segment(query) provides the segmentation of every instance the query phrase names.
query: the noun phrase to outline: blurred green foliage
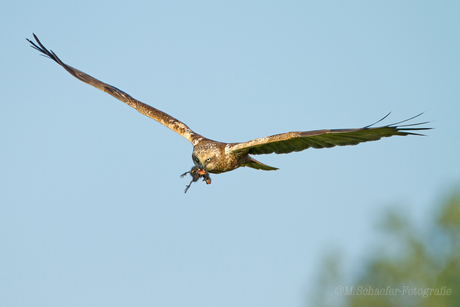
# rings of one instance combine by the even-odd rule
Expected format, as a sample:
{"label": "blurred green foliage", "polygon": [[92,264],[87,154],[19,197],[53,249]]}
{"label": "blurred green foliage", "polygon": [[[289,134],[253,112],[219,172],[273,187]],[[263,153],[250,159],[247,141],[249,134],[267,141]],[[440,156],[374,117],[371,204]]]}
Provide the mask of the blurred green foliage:
{"label": "blurred green foliage", "polygon": [[342,266],[343,260],[339,253],[333,253],[325,258],[318,283],[318,288],[314,296],[313,305],[318,306],[344,306],[357,307],[366,306],[385,307],[389,306],[406,307],[433,307],[460,306],[460,193],[456,192],[448,200],[438,206],[431,222],[419,229],[414,226],[409,219],[394,211],[390,211],[386,216],[382,225],[382,231],[386,236],[379,249],[370,250],[366,263],[352,282],[345,282],[342,272]]}

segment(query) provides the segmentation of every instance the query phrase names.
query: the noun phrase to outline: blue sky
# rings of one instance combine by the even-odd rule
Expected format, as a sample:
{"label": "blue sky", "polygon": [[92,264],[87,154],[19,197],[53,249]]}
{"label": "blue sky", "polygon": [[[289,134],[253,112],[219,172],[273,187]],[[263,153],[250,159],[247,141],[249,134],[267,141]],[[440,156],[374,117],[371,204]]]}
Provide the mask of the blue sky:
{"label": "blue sky", "polygon": [[[301,1],[234,1],[230,3],[175,1],[77,1],[11,1],[0,6],[2,36],[0,126],[2,145],[0,168],[0,302],[12,306],[305,306],[314,292],[320,261],[328,251],[338,249],[348,262],[352,273],[377,237],[375,225],[389,206],[415,216],[422,226],[436,210],[432,205],[460,182],[460,58],[460,4],[456,1],[323,1],[316,3]],[[178,176],[192,167],[192,146],[185,139],[109,96],[73,78],[55,63],[38,55],[26,42],[33,32],[66,63],[123,90],[138,99],[180,119],[197,132],[217,141],[236,142],[288,131],[362,127],[393,111],[385,123],[393,123],[425,111],[420,120],[431,120],[428,137],[397,137],[354,146],[257,157],[261,162],[281,168],[274,173],[242,168],[230,173],[212,176],[212,184],[194,183],[187,194],[182,193],[189,180]]]}

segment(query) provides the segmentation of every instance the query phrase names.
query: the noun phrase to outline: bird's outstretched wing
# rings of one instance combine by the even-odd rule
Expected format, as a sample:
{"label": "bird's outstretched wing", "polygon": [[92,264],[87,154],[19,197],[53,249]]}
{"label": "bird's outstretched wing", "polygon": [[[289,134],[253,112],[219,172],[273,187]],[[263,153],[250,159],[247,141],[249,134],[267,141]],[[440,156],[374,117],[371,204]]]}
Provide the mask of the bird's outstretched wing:
{"label": "bird's outstretched wing", "polygon": [[33,34],[37,44],[27,38],[27,40],[33,48],[37,50],[60,65],[72,75],[78,79],[103,91],[107,93],[134,108],[139,112],[155,120],[179,134],[188,140],[194,145],[201,139],[204,137],[192,131],[187,125],[171,116],[159,110],[141,102],[115,87],[101,81],[85,73],[62,62],[52,50],[50,51],[41,43],[35,34]]}
{"label": "bird's outstretched wing", "polygon": [[352,129],[329,129],[301,132],[290,132],[256,139],[246,142],[229,144],[228,150],[233,152],[237,156],[248,153],[253,155],[274,153],[279,154],[290,153],[294,151],[301,151],[310,148],[328,148],[336,146],[356,145],[363,142],[374,141],[381,139],[383,137],[389,137],[397,135],[403,136],[410,135],[422,135],[414,131],[428,130],[432,128],[419,127],[428,122],[400,125],[421,115],[421,114],[397,123],[380,127],[372,127],[376,124],[386,118],[389,114],[383,118],[374,124],[362,128]]}

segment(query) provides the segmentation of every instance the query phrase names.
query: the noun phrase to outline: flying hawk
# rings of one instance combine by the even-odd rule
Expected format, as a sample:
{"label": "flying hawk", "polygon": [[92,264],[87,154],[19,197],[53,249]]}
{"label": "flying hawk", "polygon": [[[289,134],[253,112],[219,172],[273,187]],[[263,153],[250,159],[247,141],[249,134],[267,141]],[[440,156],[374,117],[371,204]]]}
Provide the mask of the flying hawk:
{"label": "flying hawk", "polygon": [[216,174],[231,171],[243,166],[261,170],[277,170],[277,168],[263,164],[249,155],[269,154],[273,153],[284,154],[304,150],[308,148],[328,148],[336,146],[356,145],[363,142],[379,140],[383,137],[414,135],[422,135],[413,131],[427,130],[432,128],[419,127],[428,122],[400,125],[401,124],[421,115],[421,114],[397,123],[380,127],[374,127],[374,125],[387,117],[387,115],[376,123],[361,128],[351,129],[328,129],[298,132],[290,132],[264,137],[241,143],[224,143],[209,139],[192,131],[187,125],[173,117],[155,108],[141,102],[119,89],[96,79],[89,75],[62,62],[55,53],[45,48],[34,33],[33,35],[37,44],[27,38],[31,46],[60,65],[72,75],[78,79],[111,95],[134,108],[139,112],[153,119],[181,135],[193,144],[192,160],[195,165],[190,171],[183,174],[182,177],[188,173],[192,176],[192,180],[185,190],[185,193],[192,183],[202,178],[208,184],[212,183],[208,173]]}

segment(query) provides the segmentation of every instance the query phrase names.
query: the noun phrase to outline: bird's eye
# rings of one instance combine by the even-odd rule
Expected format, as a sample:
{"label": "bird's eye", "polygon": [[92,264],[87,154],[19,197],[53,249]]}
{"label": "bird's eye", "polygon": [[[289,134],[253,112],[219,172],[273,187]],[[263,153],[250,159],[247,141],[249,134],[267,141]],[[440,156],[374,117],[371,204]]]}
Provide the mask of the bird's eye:
{"label": "bird's eye", "polygon": [[207,159],[206,162],[210,162],[211,161],[211,157]]}
{"label": "bird's eye", "polygon": [[199,162],[199,161],[198,157],[195,157],[195,161],[198,162]]}

